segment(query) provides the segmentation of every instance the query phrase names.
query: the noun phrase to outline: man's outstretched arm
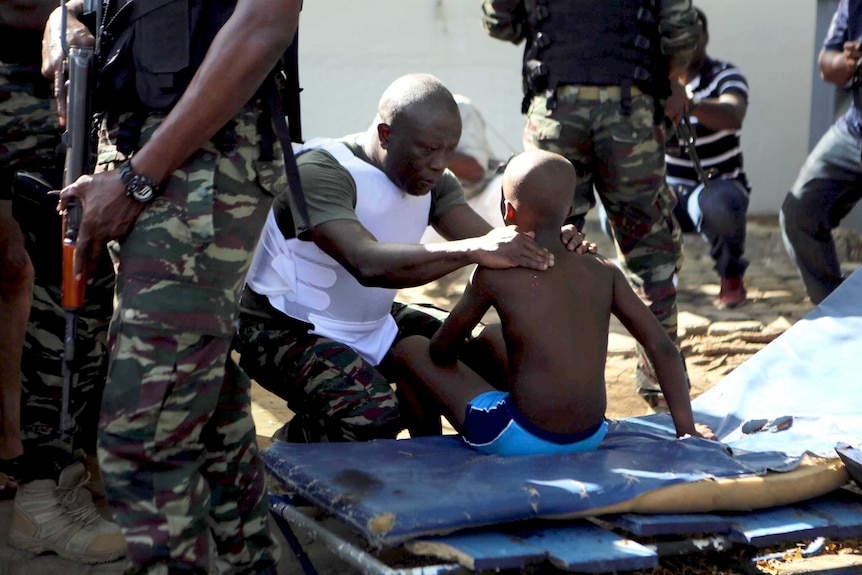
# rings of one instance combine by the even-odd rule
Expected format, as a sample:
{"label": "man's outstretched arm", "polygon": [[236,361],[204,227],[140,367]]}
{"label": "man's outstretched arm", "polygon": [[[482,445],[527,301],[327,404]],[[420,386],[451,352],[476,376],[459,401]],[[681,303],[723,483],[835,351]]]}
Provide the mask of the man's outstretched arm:
{"label": "man's outstretched arm", "polygon": [[844,43],[843,50],[825,49],[821,50],[818,58],[818,62],[821,73],[821,77],[826,81],[841,86],[846,85],[852,78],[856,71],[857,66],[862,55],[862,50],[860,50],[860,43],[855,41],[849,41]]}
{"label": "man's outstretched arm", "polygon": [[689,107],[689,113],[698,119],[699,123],[713,131],[730,130],[738,130],[742,128],[742,124],[747,111],[747,98],[739,92],[726,92],[715,98],[708,98],[700,100],[694,105]]}
{"label": "man's outstretched arm", "polygon": [[504,268],[521,266],[544,271],[553,264],[553,256],[536,244],[533,238],[512,227],[492,229],[485,235],[453,241],[428,244],[411,244],[380,242],[357,220],[338,219],[322,223],[313,229],[311,237],[315,244],[343,266],[363,285],[373,287],[401,288],[423,285],[467,265],[478,264],[496,268]]}

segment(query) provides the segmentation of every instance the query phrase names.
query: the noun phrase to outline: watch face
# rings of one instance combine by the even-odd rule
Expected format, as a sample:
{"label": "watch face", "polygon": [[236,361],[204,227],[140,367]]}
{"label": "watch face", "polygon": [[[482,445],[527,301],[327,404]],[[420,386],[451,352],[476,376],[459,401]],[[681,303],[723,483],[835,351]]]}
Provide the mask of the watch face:
{"label": "watch face", "polygon": [[149,185],[143,184],[136,188],[132,194],[134,198],[138,201],[143,202],[148,202],[153,198],[154,194],[153,188]]}
{"label": "watch face", "polygon": [[141,175],[136,174],[132,171],[130,163],[127,161],[120,168],[120,178],[126,188],[128,196],[138,202],[147,203],[153,200],[157,194],[157,189],[151,179]]}

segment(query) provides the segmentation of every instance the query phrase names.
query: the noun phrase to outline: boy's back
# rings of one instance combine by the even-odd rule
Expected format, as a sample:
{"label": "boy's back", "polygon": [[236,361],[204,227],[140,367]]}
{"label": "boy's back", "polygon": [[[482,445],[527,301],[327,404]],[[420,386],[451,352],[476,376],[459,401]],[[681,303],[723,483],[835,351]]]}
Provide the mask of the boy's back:
{"label": "boy's back", "polygon": [[519,268],[502,270],[476,269],[472,288],[489,299],[500,317],[509,360],[508,384],[515,406],[533,423],[553,433],[571,434],[595,427],[604,418],[606,399],[604,372],[607,352],[610,317],[613,308],[615,276],[623,277],[611,262],[601,256],[572,254],[554,245],[555,266],[541,273]]}

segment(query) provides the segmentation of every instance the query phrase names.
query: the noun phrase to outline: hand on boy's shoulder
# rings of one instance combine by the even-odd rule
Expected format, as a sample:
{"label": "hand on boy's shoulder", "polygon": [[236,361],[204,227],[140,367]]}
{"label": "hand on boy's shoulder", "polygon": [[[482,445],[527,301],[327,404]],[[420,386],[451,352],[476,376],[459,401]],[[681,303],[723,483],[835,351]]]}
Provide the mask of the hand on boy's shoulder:
{"label": "hand on boy's shoulder", "polygon": [[561,241],[567,250],[580,254],[593,253],[597,253],[597,244],[587,240],[584,233],[580,231],[572,224],[565,224],[561,229]]}

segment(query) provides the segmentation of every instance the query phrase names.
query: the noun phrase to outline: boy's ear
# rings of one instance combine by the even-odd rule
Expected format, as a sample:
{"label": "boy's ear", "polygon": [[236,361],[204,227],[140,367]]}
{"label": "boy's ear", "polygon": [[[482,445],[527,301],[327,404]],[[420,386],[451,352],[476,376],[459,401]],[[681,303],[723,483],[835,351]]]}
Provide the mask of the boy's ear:
{"label": "boy's ear", "polygon": [[390,125],[382,122],[380,122],[377,126],[378,139],[380,143],[381,148],[386,149],[388,148],[389,138],[391,133],[391,129]]}
{"label": "boy's ear", "polygon": [[503,200],[503,212],[504,220],[509,220],[515,218],[516,210],[512,204],[507,200]]}

